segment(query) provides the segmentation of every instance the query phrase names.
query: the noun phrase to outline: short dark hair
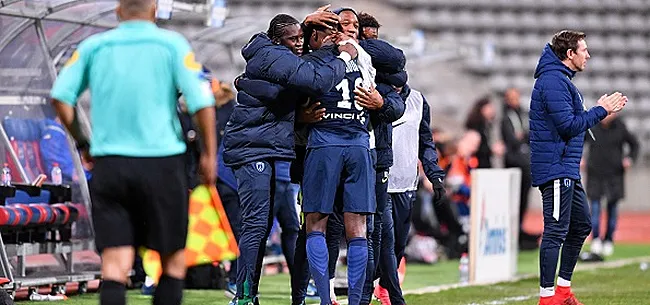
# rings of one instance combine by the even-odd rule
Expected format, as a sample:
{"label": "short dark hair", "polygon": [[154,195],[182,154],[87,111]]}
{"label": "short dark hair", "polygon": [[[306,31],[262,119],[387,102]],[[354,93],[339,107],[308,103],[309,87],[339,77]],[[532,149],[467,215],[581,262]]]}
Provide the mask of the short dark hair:
{"label": "short dark hair", "polygon": [[278,39],[283,35],[284,31],[284,27],[292,25],[301,24],[298,20],[291,16],[286,14],[277,14],[270,22],[269,27],[267,31],[267,34],[270,39]]}
{"label": "short dark hair", "polygon": [[377,29],[381,27],[381,25],[375,17],[367,13],[363,12],[359,14],[359,24],[360,28],[377,28]]}
{"label": "short dark hair", "polygon": [[[303,52],[305,54],[309,53],[311,50],[310,44],[312,35],[316,31],[327,31],[325,30],[329,29],[322,25],[310,24],[308,25],[302,25],[303,35],[304,35]],[[337,25],[335,24],[329,24],[331,28],[336,29]]]}
{"label": "short dark hair", "polygon": [[577,51],[578,46],[578,42],[586,38],[586,34],[582,32],[569,30],[564,30],[555,34],[552,39],[551,43],[551,47],[553,51],[560,60],[564,60],[568,57],[566,54],[568,50],[572,50]]}

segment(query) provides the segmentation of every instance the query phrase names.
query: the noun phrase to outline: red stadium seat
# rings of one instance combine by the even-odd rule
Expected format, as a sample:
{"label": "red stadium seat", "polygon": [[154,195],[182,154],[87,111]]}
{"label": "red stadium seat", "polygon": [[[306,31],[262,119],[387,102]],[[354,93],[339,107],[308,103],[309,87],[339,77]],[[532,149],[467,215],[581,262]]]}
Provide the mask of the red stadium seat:
{"label": "red stadium seat", "polygon": [[24,226],[28,225],[30,220],[31,214],[31,210],[28,208],[24,206],[16,206],[14,205],[13,207],[17,212],[20,216],[17,223],[16,222],[15,226]]}
{"label": "red stadium seat", "polygon": [[48,224],[53,223],[54,221],[54,212],[53,208],[46,204],[33,204],[32,206],[40,210],[43,218],[39,223]]}
{"label": "red stadium seat", "polygon": [[8,219],[7,217],[6,223],[3,224],[3,226],[14,226],[18,225],[21,220],[21,215],[19,211],[14,207],[8,206],[3,206],[2,209],[7,212]]}
{"label": "red stadium seat", "polygon": [[59,225],[63,225],[68,223],[70,219],[70,208],[68,205],[62,204],[55,204],[51,206],[55,211],[55,219],[54,224]]}
{"label": "red stadium seat", "polygon": [[3,206],[1,206],[0,209],[0,227],[4,226],[8,226],[12,221],[11,218],[16,217],[11,215],[12,213],[12,211],[8,209],[7,209]]}
{"label": "red stadium seat", "polygon": [[37,210],[26,204],[12,204],[14,205],[10,205],[19,209],[25,213],[25,220],[20,223],[23,225],[28,225],[37,224],[40,217],[40,211]]}

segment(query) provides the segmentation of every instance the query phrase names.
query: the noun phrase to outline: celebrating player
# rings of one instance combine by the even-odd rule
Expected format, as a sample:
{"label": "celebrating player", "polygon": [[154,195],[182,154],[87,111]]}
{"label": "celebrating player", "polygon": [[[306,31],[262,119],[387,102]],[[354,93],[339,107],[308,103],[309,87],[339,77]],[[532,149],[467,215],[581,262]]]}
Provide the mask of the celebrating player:
{"label": "celebrating player", "polygon": [[[272,215],[275,179],[275,162],[279,160],[289,161],[295,157],[293,132],[296,100],[289,94],[281,94],[270,100],[260,100],[255,98],[257,90],[263,91],[270,88],[262,87],[249,91],[243,90],[238,93],[238,103],[227,125],[224,137],[224,162],[235,170],[242,209],[242,227],[239,246],[241,255],[238,262],[237,297],[239,305],[258,304],[257,295],[264,247],[272,221]],[[348,47],[349,52],[342,52],[340,57],[321,65],[303,61],[298,56],[302,51],[302,30],[299,22],[289,15],[279,14],[271,20],[267,33],[256,34],[242,50],[242,54],[247,62],[244,77],[250,80],[260,80],[277,84],[289,89],[311,94],[324,94],[341,81],[345,73],[345,64],[357,54]]]}

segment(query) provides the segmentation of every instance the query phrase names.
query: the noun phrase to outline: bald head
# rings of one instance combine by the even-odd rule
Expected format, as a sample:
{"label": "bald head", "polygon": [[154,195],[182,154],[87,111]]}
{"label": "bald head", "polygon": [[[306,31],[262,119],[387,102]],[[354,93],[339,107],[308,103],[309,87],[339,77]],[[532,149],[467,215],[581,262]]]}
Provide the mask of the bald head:
{"label": "bald head", "polygon": [[156,0],[120,0],[116,11],[120,21],[136,20],[140,20],[155,21],[156,4]]}

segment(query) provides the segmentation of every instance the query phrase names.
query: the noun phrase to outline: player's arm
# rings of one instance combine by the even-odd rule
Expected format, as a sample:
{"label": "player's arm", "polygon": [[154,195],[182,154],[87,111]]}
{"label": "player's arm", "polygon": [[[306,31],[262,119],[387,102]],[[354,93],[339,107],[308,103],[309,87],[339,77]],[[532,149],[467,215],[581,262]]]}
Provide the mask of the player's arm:
{"label": "player's arm", "polygon": [[322,96],[328,92],[344,79],[345,73],[345,64],[351,60],[351,56],[346,52],[342,52],[337,59],[321,64],[316,60],[308,61],[293,54],[288,50],[274,60],[264,60],[267,64],[265,69],[272,80],[278,84],[286,87],[295,89],[313,96]]}
{"label": "player's arm", "polygon": [[566,140],[570,139],[586,131],[597,124],[608,115],[607,110],[601,106],[596,106],[586,111],[581,112],[578,114],[574,114],[573,99],[567,84],[559,80],[554,79],[549,81],[543,89],[541,93],[547,112],[560,136]]}
{"label": "player's arm", "polygon": [[266,102],[276,101],[281,92],[286,89],[283,86],[270,82],[263,80],[250,79],[243,76],[237,78],[235,87],[239,91],[243,91],[252,97],[261,101]]}
{"label": "player's arm", "polygon": [[216,124],[215,101],[209,84],[201,79],[200,74],[202,66],[196,62],[195,57],[188,42],[183,38],[179,38],[175,45],[176,51],[175,57],[173,61],[174,80],[177,87],[182,93],[186,101],[188,112],[193,116],[199,127],[203,146],[201,152],[201,167],[203,178],[203,182],[207,184],[214,184],[216,177],[215,167],[217,150],[216,141]]}
{"label": "player's arm", "polygon": [[82,43],[65,65],[54,83],[50,94],[52,99],[52,103],[55,110],[62,123],[72,136],[80,147],[84,147],[88,146],[88,137],[83,133],[79,119],[74,107],[76,106],[79,95],[88,88],[88,59],[90,50]]}
{"label": "player's arm", "polygon": [[391,86],[381,83],[377,85],[376,89],[383,98],[384,102],[381,108],[376,111],[378,117],[382,122],[387,123],[391,123],[397,120],[403,116],[405,111],[405,103],[401,97]]}
{"label": "player's arm", "polygon": [[418,157],[422,164],[426,176],[429,181],[433,183],[437,182],[441,183],[445,175],[443,169],[438,164],[438,157],[430,126],[430,110],[427,100],[423,97],[423,110],[419,128],[419,146]]}
{"label": "player's arm", "polygon": [[406,58],[402,50],[395,47],[386,41],[379,39],[367,39],[359,42],[359,44],[371,57],[373,67],[380,71],[388,72],[389,74],[396,73],[404,69],[406,62]]}

